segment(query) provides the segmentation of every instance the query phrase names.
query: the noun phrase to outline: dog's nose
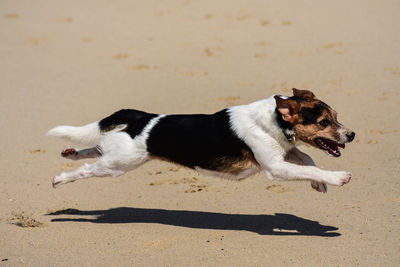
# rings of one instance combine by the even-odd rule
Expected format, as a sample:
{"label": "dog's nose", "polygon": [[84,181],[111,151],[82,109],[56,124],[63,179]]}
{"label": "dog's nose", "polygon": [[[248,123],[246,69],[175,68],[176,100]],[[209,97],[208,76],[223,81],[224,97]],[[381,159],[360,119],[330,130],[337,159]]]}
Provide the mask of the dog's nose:
{"label": "dog's nose", "polygon": [[348,142],[349,142],[353,141],[355,136],[355,132],[348,132],[347,134],[346,132],[347,139],[348,137]]}

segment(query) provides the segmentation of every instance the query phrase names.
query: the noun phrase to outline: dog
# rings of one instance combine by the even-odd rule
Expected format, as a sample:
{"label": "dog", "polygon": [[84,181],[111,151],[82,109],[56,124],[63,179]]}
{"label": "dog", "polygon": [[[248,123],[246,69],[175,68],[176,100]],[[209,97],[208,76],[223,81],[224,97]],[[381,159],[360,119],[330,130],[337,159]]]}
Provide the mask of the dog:
{"label": "dog", "polygon": [[48,131],[46,135],[60,137],[76,143],[93,146],[85,149],[66,148],[61,153],[62,157],[74,160],[90,158],[99,158],[96,162],[84,165],[73,171],[60,173],[54,177],[52,183],[54,187],[81,179],[92,177],[119,176],[138,167],[151,159],[164,160],[209,174],[239,181],[263,170],[269,179],[288,180],[310,180],[312,188],[320,192],[327,192],[327,184],[341,186],[348,183],[351,178],[351,173],[346,171],[328,171],[317,168],[311,157],[299,150],[295,144],[304,143],[320,149],[335,157],[341,156],[340,148],[345,148],[345,143],[352,142],[356,134],[338,122],[336,111],[320,100],[309,90],[294,89],[291,97],[277,95],[245,105],[233,106],[212,114],[168,115],[153,114],[131,109],[123,109],[101,120],[80,127],[66,126],[58,126]]}

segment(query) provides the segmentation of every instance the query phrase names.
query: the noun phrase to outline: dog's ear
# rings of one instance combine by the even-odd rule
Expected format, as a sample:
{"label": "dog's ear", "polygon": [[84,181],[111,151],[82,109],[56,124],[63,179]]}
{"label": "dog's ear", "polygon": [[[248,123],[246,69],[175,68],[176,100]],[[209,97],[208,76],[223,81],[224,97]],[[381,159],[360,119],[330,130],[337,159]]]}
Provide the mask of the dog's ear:
{"label": "dog's ear", "polygon": [[300,104],[295,101],[296,100],[290,99],[284,99],[279,96],[280,95],[275,95],[274,97],[275,99],[278,112],[282,115],[282,119],[292,124],[295,124],[299,117],[298,113],[300,109]]}
{"label": "dog's ear", "polygon": [[293,91],[293,95],[302,99],[308,100],[312,100],[315,99],[315,96],[311,91],[307,90],[303,90],[294,88],[292,89]]}

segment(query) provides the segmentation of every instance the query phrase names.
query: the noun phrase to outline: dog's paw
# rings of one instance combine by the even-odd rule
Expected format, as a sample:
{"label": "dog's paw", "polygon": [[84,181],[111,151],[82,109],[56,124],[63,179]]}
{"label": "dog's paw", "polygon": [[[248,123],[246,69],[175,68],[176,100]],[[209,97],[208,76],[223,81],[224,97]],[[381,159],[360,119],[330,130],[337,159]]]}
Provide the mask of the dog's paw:
{"label": "dog's paw", "polygon": [[64,149],[61,153],[61,156],[66,158],[73,159],[77,157],[78,153],[74,148],[68,148]]}
{"label": "dog's paw", "polygon": [[59,174],[52,179],[52,184],[53,188],[57,188],[60,185],[71,182],[71,181],[66,178],[64,174],[65,173],[61,173]]}
{"label": "dog's paw", "polygon": [[342,186],[350,182],[352,175],[350,172],[342,171],[336,171],[335,173],[334,171],[334,176],[332,180],[331,178],[331,182],[333,185]]}
{"label": "dog's paw", "polygon": [[58,175],[54,177],[53,176],[52,183],[53,188],[55,188],[62,184],[63,182],[62,176],[61,178],[60,176],[62,175]]}
{"label": "dog's paw", "polygon": [[61,184],[61,180],[58,179],[56,175],[54,178],[53,176],[52,183],[52,187],[55,188],[59,185]]}
{"label": "dog's paw", "polygon": [[311,181],[311,187],[317,191],[319,191],[317,192],[327,193],[327,184],[321,182]]}
{"label": "dog's paw", "polygon": [[340,185],[341,186],[350,182],[352,175],[350,172],[341,172]]}

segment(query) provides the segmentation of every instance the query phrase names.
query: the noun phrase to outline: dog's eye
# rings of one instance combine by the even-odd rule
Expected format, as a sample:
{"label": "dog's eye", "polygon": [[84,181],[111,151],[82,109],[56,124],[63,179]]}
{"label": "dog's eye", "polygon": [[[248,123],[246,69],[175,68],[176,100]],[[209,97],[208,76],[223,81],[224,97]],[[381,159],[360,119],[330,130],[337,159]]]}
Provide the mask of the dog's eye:
{"label": "dog's eye", "polygon": [[330,123],[331,122],[327,119],[323,119],[323,120],[319,122],[319,125],[323,127],[323,128],[327,127]]}

